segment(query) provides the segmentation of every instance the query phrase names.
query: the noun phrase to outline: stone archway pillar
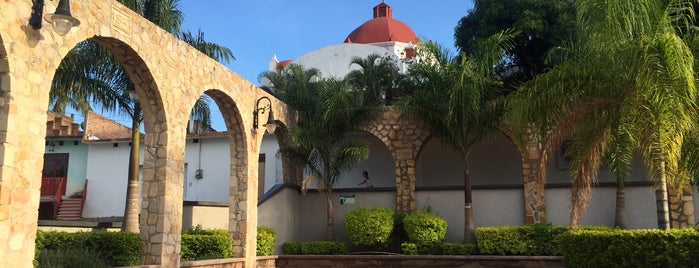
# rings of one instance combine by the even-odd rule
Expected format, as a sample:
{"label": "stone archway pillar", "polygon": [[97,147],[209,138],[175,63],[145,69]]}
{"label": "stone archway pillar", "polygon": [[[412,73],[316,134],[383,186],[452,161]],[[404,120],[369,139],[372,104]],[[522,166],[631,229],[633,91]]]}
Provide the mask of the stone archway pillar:
{"label": "stone archway pillar", "polygon": [[415,192],[416,184],[416,173],[415,166],[418,153],[425,140],[429,135],[428,131],[414,121],[404,118],[393,107],[389,106],[383,108],[382,112],[359,127],[359,129],[375,136],[383,142],[393,157],[395,165],[396,183],[396,212],[408,213],[414,210],[416,206],[416,196]]}
{"label": "stone archway pillar", "polygon": [[[409,213],[414,210],[416,206],[415,183],[415,161],[413,157],[409,157],[405,159],[395,158],[396,174],[396,212]],[[397,157],[401,157],[399,153]]]}
{"label": "stone archway pillar", "polygon": [[[163,144],[167,142],[160,138],[165,135],[176,136],[175,133],[158,132],[154,131],[146,135],[145,143],[149,145],[146,149],[144,163],[141,196],[142,194],[141,213],[139,223],[141,236],[144,244],[144,258],[141,263],[148,264],[157,264],[163,267],[179,267],[181,247],[183,189],[183,178],[182,174],[184,165],[183,153],[178,153],[184,151],[183,144]],[[154,120],[153,124],[158,124],[157,119],[149,118],[143,120]],[[183,141],[185,140],[176,138],[172,141]]]}
{"label": "stone archway pillar", "polygon": [[546,207],[544,182],[539,180],[539,164],[541,152],[538,142],[531,138],[528,138],[525,143],[525,152],[521,152],[522,158],[523,186],[525,217],[525,223],[546,223]]}
{"label": "stone archway pillar", "polygon": [[668,188],[670,219],[671,228],[679,228],[694,227],[695,225],[694,204],[691,186],[685,186],[680,189],[676,187],[668,187]]}

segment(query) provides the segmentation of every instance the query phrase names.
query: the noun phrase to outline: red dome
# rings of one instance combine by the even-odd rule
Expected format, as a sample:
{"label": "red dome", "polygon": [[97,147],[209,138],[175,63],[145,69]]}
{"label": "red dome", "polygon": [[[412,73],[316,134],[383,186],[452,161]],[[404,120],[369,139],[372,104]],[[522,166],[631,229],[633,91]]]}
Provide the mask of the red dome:
{"label": "red dome", "polygon": [[349,34],[345,40],[345,43],[361,43],[363,44],[394,41],[407,43],[411,42],[416,43],[416,34],[404,23],[392,18],[392,11],[390,7],[384,3],[382,3],[374,7],[374,18],[364,23]]}

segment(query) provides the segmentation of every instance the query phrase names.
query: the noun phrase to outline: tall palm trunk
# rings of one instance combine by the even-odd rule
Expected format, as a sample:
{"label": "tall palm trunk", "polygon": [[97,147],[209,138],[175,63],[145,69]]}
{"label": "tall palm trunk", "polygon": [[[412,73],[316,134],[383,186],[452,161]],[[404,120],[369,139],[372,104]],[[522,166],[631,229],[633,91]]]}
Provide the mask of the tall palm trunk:
{"label": "tall palm trunk", "polygon": [[329,241],[334,241],[335,239],[334,222],[334,212],[332,199],[332,195],[331,191],[328,191],[326,196],[327,208],[327,215],[326,236],[326,240]]}
{"label": "tall palm trunk", "polygon": [[140,120],[137,119],[141,112],[140,102],[134,102],[134,114],[132,122],[132,143],[129,157],[128,180],[124,217],[122,227],[122,231],[137,233],[139,232],[139,174],[140,152]]}
{"label": "tall palm trunk", "polygon": [[621,177],[617,177],[616,201],[615,216],[615,221],[614,226],[623,229],[627,229],[626,213],[625,200],[625,188],[624,181]]}
{"label": "tall palm trunk", "polygon": [[655,192],[656,198],[658,228],[662,230],[670,230],[669,208],[666,171],[665,162],[662,161],[660,169],[661,174],[660,177],[659,184]]}
{"label": "tall palm trunk", "polygon": [[464,233],[464,239],[465,243],[475,243],[476,241],[474,220],[474,216],[472,204],[472,190],[471,183],[470,174],[467,162],[465,158],[464,163],[464,193],[465,201],[464,214],[465,218]]}

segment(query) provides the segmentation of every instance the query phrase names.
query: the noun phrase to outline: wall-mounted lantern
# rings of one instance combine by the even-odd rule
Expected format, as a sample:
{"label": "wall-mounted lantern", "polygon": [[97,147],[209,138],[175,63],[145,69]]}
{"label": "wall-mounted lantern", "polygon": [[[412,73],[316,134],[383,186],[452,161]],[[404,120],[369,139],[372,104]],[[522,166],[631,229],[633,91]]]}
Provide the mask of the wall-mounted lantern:
{"label": "wall-mounted lantern", "polygon": [[[66,35],[72,27],[80,26],[80,21],[77,19],[71,16],[70,9],[70,0],[60,0],[55,13],[50,13],[45,16],[43,16],[45,20],[53,25],[53,28],[56,33],[62,36]],[[29,25],[35,30],[42,29],[42,20],[44,0],[33,0],[32,11],[29,21]]]}
{"label": "wall-mounted lantern", "polygon": [[[256,102],[253,114],[253,129],[258,129],[259,114],[263,114],[267,111],[269,111],[267,122],[263,125],[268,133],[273,134],[276,129],[277,125],[276,121],[274,119],[273,112],[271,106],[271,100],[267,97],[264,96],[259,99]],[[260,101],[267,99],[268,104],[260,107]]]}

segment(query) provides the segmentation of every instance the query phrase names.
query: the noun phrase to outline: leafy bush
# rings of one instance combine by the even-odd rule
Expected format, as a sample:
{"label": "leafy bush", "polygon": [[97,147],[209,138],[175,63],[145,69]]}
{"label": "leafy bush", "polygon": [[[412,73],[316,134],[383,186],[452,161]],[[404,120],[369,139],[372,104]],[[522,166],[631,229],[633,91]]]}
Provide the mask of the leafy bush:
{"label": "leafy bush", "polygon": [[674,229],[669,231],[651,230],[609,230],[605,231],[595,230],[583,230],[561,234],[557,239],[559,251],[563,254],[566,267],[695,267],[699,261],[699,232],[694,229]]}
{"label": "leafy bush", "polygon": [[301,243],[299,242],[287,242],[282,245],[282,251],[283,255],[300,255],[301,253]]}
{"label": "leafy bush", "polygon": [[[142,250],[141,240],[139,234],[124,232],[108,232],[104,231],[94,232],[78,232],[74,233],[62,232],[49,232],[37,231],[37,237],[36,250],[39,254],[37,258],[39,265],[42,267],[49,264],[42,263],[42,259],[47,261],[58,262],[55,258],[63,256],[67,259],[75,257],[77,255],[85,255],[86,262],[91,258],[86,254],[78,254],[74,252],[93,252],[106,266],[127,266],[139,264]],[[45,251],[48,255],[42,258]],[[74,261],[84,261],[82,259]]]}
{"label": "leafy bush", "polygon": [[407,243],[407,242],[401,244],[401,253],[405,255],[418,255],[418,252],[417,245],[413,243]]}
{"label": "leafy bush", "polygon": [[[543,256],[560,255],[556,248],[555,238],[571,229],[566,226],[555,226],[548,224],[530,224],[532,225],[514,226],[482,227],[477,229],[477,238],[478,249],[481,254],[490,255],[530,255]],[[609,227],[587,226],[582,228],[587,229],[609,230]]]}
{"label": "leafy bush", "polygon": [[180,255],[183,261],[194,260],[214,259],[221,258],[227,258],[233,256],[232,247],[232,243],[227,231],[222,229],[204,230],[199,226],[192,230],[182,234],[181,251]]}
{"label": "leafy bush", "polygon": [[301,243],[301,255],[339,255],[348,254],[349,252],[348,248],[346,243],[333,241],[317,241],[313,242],[305,242]]}
{"label": "leafy bush", "polygon": [[274,252],[274,248],[276,235],[274,231],[271,227],[257,227],[257,237],[256,256],[269,256]]}
{"label": "leafy bush", "polygon": [[403,223],[406,232],[408,236],[409,241],[416,244],[418,248],[430,248],[444,240],[446,235],[447,223],[445,219],[435,214],[425,211],[415,211],[405,216]]}
{"label": "leafy bush", "polygon": [[282,251],[284,255],[339,255],[348,254],[349,252],[348,248],[346,244],[342,242],[330,241],[316,241],[312,242],[287,242],[282,245]]}
{"label": "leafy bush", "polygon": [[41,268],[55,268],[70,267],[93,268],[106,268],[110,267],[100,258],[99,254],[93,251],[89,250],[73,248],[66,248],[60,249],[51,250],[45,249],[40,252],[37,259],[38,267]]}
{"label": "leafy bush", "polygon": [[392,209],[383,207],[369,208],[360,207],[347,213],[344,225],[348,238],[354,245],[361,246],[368,246],[380,249],[386,246],[390,243],[390,238],[394,225],[394,213]]}
{"label": "leafy bush", "polygon": [[437,255],[471,255],[477,253],[477,244],[470,244],[448,243],[444,243],[437,246],[434,253]]}

